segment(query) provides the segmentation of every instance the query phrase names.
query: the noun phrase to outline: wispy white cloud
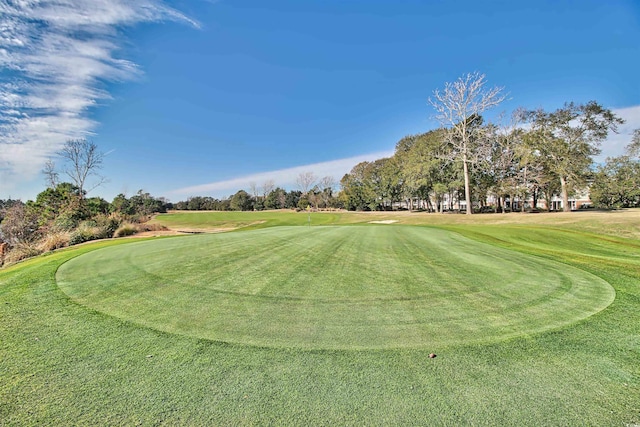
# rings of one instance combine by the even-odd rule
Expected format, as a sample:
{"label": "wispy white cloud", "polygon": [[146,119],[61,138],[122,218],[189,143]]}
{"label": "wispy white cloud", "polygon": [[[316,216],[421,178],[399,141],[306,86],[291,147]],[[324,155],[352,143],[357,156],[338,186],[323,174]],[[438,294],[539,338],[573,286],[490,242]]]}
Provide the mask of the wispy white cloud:
{"label": "wispy white cloud", "polygon": [[619,117],[625,120],[625,123],[618,128],[618,133],[611,133],[607,139],[601,146],[602,151],[600,155],[595,158],[596,162],[602,162],[608,157],[618,156],[624,154],[625,148],[631,141],[633,131],[640,128],[640,105],[624,108],[614,109],[613,112]]}
{"label": "wispy white cloud", "polygon": [[[337,181],[354,166],[358,163],[364,161],[371,161],[393,155],[393,151],[366,154],[343,159],[299,166],[283,169],[242,176],[236,178],[191,186],[174,190],[168,192],[167,196],[177,199],[185,199],[192,196],[200,195],[208,195],[218,197],[227,196],[241,189],[248,190],[252,183],[260,185],[267,181],[272,180],[280,187],[295,188],[295,180],[302,172],[312,172],[318,177],[329,176],[334,177]],[[640,105],[625,108],[613,109],[614,113],[625,120],[625,124],[619,126],[618,133],[611,133],[608,138],[602,145],[602,154],[595,159],[600,163],[607,157],[622,155],[625,147],[631,140],[634,129],[640,128]]]}
{"label": "wispy white cloud", "polygon": [[371,153],[352,157],[276,170],[247,175],[227,180],[191,186],[170,191],[166,195],[174,199],[185,199],[192,196],[203,196],[207,195],[217,197],[227,196],[241,189],[249,190],[250,185],[254,183],[259,186],[272,179],[276,186],[295,189],[296,178],[302,173],[311,172],[318,178],[328,176],[333,178],[337,182],[357,164],[364,161],[371,161],[392,156],[394,151]]}
{"label": "wispy white cloud", "polygon": [[131,79],[140,73],[136,64],[116,56],[118,48],[118,33],[120,28],[142,22],[176,20],[199,28],[199,23],[156,0],[8,0],[0,2],[0,67],[3,71],[0,81],[0,191],[5,192],[16,186],[19,182],[32,179],[38,174],[47,158],[52,156],[68,139],[88,137],[97,125],[88,115],[89,108],[111,97],[104,89],[104,82]]}

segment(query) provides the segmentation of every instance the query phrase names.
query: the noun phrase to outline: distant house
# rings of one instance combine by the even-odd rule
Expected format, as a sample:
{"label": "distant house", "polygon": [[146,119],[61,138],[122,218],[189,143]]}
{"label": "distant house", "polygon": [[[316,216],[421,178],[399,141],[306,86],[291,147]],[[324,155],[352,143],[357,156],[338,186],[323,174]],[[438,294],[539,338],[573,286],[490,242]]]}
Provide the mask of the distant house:
{"label": "distant house", "polygon": [[[594,206],[593,205],[589,195],[588,189],[581,192],[577,192],[573,197],[569,197],[568,201],[571,210],[576,210]],[[563,202],[561,197],[555,196],[551,199],[551,205],[549,210],[554,211],[559,211],[563,210]],[[547,209],[546,202],[545,200],[538,200],[537,208]]]}
{"label": "distant house", "polygon": [[[576,192],[567,199],[571,210],[575,210],[587,208],[593,206],[589,192],[591,186],[588,186],[583,189]],[[562,197],[558,195],[554,195],[551,199],[551,205],[547,207],[547,202],[545,198],[538,198],[535,208],[552,211],[562,211],[564,207]],[[513,202],[513,210],[521,210],[521,200],[516,197]],[[525,208],[531,208],[533,204],[533,199],[532,197],[524,201],[525,205]],[[511,206],[508,202],[506,206]]]}
{"label": "distant house", "polygon": [[[393,209],[421,209],[435,211],[437,207],[434,200],[426,200],[418,198],[413,198],[410,200],[402,200],[393,204]],[[575,192],[568,200],[571,210],[577,210],[587,208],[593,206],[589,192],[589,184],[585,189]],[[443,195],[442,203],[444,211],[466,211],[466,205],[464,197],[455,197],[458,195],[455,192]],[[563,202],[561,196],[556,195],[551,198],[551,205],[547,206],[546,198],[538,198],[535,208],[537,209],[553,211],[563,211]],[[504,206],[507,210],[520,211],[522,207],[521,203],[523,202],[519,197],[515,196],[513,201],[508,199],[502,202]],[[485,201],[485,204],[491,212],[491,208],[498,206],[497,196],[489,195]],[[533,196],[523,201],[525,209],[531,209],[533,206]],[[474,208],[481,208],[474,203]]]}

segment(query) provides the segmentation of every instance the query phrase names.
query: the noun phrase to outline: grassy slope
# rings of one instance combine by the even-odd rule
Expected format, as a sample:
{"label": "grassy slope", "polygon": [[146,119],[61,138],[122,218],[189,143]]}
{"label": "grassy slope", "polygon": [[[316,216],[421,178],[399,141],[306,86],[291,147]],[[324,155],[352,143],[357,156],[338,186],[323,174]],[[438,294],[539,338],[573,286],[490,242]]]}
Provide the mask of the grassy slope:
{"label": "grassy slope", "polygon": [[[365,213],[347,212],[314,212],[310,214],[312,225],[329,225],[364,224],[373,220],[394,220],[401,224],[462,225],[466,224],[483,225],[505,225],[544,226],[640,239],[640,209],[608,212],[586,210],[569,214],[561,213],[527,214],[487,214],[470,216],[455,214],[436,214],[401,212],[369,212]],[[246,212],[188,212],[179,211],[168,214],[158,215],[153,221],[173,229],[201,230],[220,229],[230,229],[244,227],[251,229],[283,225],[307,225],[309,216],[306,212],[280,211]]]}
{"label": "grassy slope", "polygon": [[568,232],[559,237],[553,231],[536,243],[522,245],[520,237],[532,236],[520,227],[488,227],[454,224],[455,229],[469,237],[573,264],[609,281],[616,288],[616,300],[604,311],[584,321],[561,330],[496,344],[446,348],[434,359],[427,359],[428,350],[358,351],[298,351],[228,345],[156,332],[86,309],[70,301],[55,285],[54,274],[61,262],[93,247],[62,252],[0,272],[0,425],[185,424],[382,424],[573,425],[630,425],[640,422],[640,328],[638,320],[640,271],[638,241],[579,234],[580,246]]}
{"label": "grassy slope", "polygon": [[416,347],[437,349],[454,344],[487,342],[560,327],[586,317],[606,307],[614,298],[613,290],[606,282],[581,270],[474,241],[447,231],[424,227],[379,225],[366,227],[277,227],[242,233],[212,234],[144,242],[95,251],[66,263],[57,272],[58,285],[74,300],[105,313],[169,332],[222,341],[267,346],[324,349],[350,349]]}

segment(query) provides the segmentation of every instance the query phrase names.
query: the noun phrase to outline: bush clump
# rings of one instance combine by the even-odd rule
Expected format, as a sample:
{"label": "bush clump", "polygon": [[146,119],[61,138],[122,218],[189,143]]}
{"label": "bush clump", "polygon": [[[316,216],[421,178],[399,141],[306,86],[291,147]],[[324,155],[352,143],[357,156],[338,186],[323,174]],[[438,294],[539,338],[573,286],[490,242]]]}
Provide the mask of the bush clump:
{"label": "bush clump", "polygon": [[78,220],[74,214],[69,212],[64,212],[55,218],[52,225],[51,229],[58,231],[70,231],[78,226]]}
{"label": "bush clump", "polygon": [[71,245],[75,245],[86,242],[92,240],[92,234],[87,230],[82,229],[78,229],[71,233],[69,244]]}
{"label": "bush clump", "polygon": [[69,246],[71,238],[71,233],[69,232],[57,231],[59,232],[52,232],[48,233],[40,243],[40,247],[43,252],[48,252],[57,249]]}
{"label": "bush clump", "polygon": [[92,220],[93,221],[85,221],[79,224],[77,228],[71,233],[69,244],[74,245],[82,243],[93,240],[101,239],[110,237],[108,227],[99,225],[97,222]]}
{"label": "bush clump", "polygon": [[115,238],[129,236],[135,234],[140,231],[138,225],[132,223],[126,222],[121,224],[115,232],[114,231],[113,237],[117,237]]}
{"label": "bush clump", "polygon": [[140,231],[165,231],[169,229],[166,226],[158,224],[152,223],[150,224],[148,223],[138,224]]}
{"label": "bush clump", "polygon": [[141,232],[152,231],[163,231],[168,229],[165,226],[157,224],[140,223],[124,222],[118,228],[113,235],[114,238],[130,236]]}
{"label": "bush clump", "polygon": [[112,214],[108,215],[101,215],[96,218],[97,225],[103,228],[103,233],[105,238],[112,237],[116,231],[120,226],[123,222],[122,216],[113,212]]}
{"label": "bush clump", "polygon": [[5,259],[5,263],[13,263],[42,254],[43,252],[42,248],[37,243],[33,242],[21,242],[12,247],[11,252],[10,250]]}

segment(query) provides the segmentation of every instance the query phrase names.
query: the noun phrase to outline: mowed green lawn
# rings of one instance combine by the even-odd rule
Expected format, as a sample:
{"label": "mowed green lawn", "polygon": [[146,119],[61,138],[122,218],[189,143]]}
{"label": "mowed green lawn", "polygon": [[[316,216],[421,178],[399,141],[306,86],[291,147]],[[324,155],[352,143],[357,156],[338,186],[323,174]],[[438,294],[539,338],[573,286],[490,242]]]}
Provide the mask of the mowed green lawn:
{"label": "mowed green lawn", "polygon": [[213,340],[262,346],[322,349],[361,349],[419,347],[437,350],[445,346],[495,341],[560,327],[585,318],[603,309],[613,301],[614,289],[603,279],[576,268],[468,239],[454,232],[433,228],[410,226],[373,225],[366,227],[276,227],[239,233],[212,234],[142,242],[97,250],[70,260],[59,268],[57,278],[59,287],[75,301],[104,313],[164,331]]}
{"label": "mowed green lawn", "polygon": [[[640,240],[626,237],[637,230],[637,213],[592,216],[566,215],[556,224],[550,215],[487,215],[469,219],[447,215],[397,215],[399,222],[424,223],[431,227],[370,225],[320,228],[312,213],[312,227],[270,227],[270,220],[256,219],[264,229],[140,241],[107,241],[55,253],[0,271],[0,425],[625,425],[640,424]],[[245,305],[244,315],[220,305],[215,313],[199,310],[215,300]],[[367,222],[383,216],[336,214],[331,223]],[[212,338],[188,329],[207,317],[214,322]],[[340,345],[332,344],[330,328],[343,332]],[[299,213],[293,222],[281,218],[279,225],[306,224]],[[74,276],[93,263],[94,269],[81,280]],[[174,316],[153,312],[175,306],[179,307]],[[281,281],[269,276],[277,275],[275,261],[282,267]],[[279,339],[261,343],[263,332]],[[283,332],[282,321],[289,321],[290,336]],[[363,334],[348,327],[357,322]],[[220,221],[247,221],[245,216]],[[472,329],[463,333],[454,323]],[[115,264],[121,268],[103,276]],[[326,266],[345,264],[328,272]],[[397,310],[384,311],[385,303]],[[235,264],[239,271],[224,270]],[[606,224],[617,223],[613,232]]]}

